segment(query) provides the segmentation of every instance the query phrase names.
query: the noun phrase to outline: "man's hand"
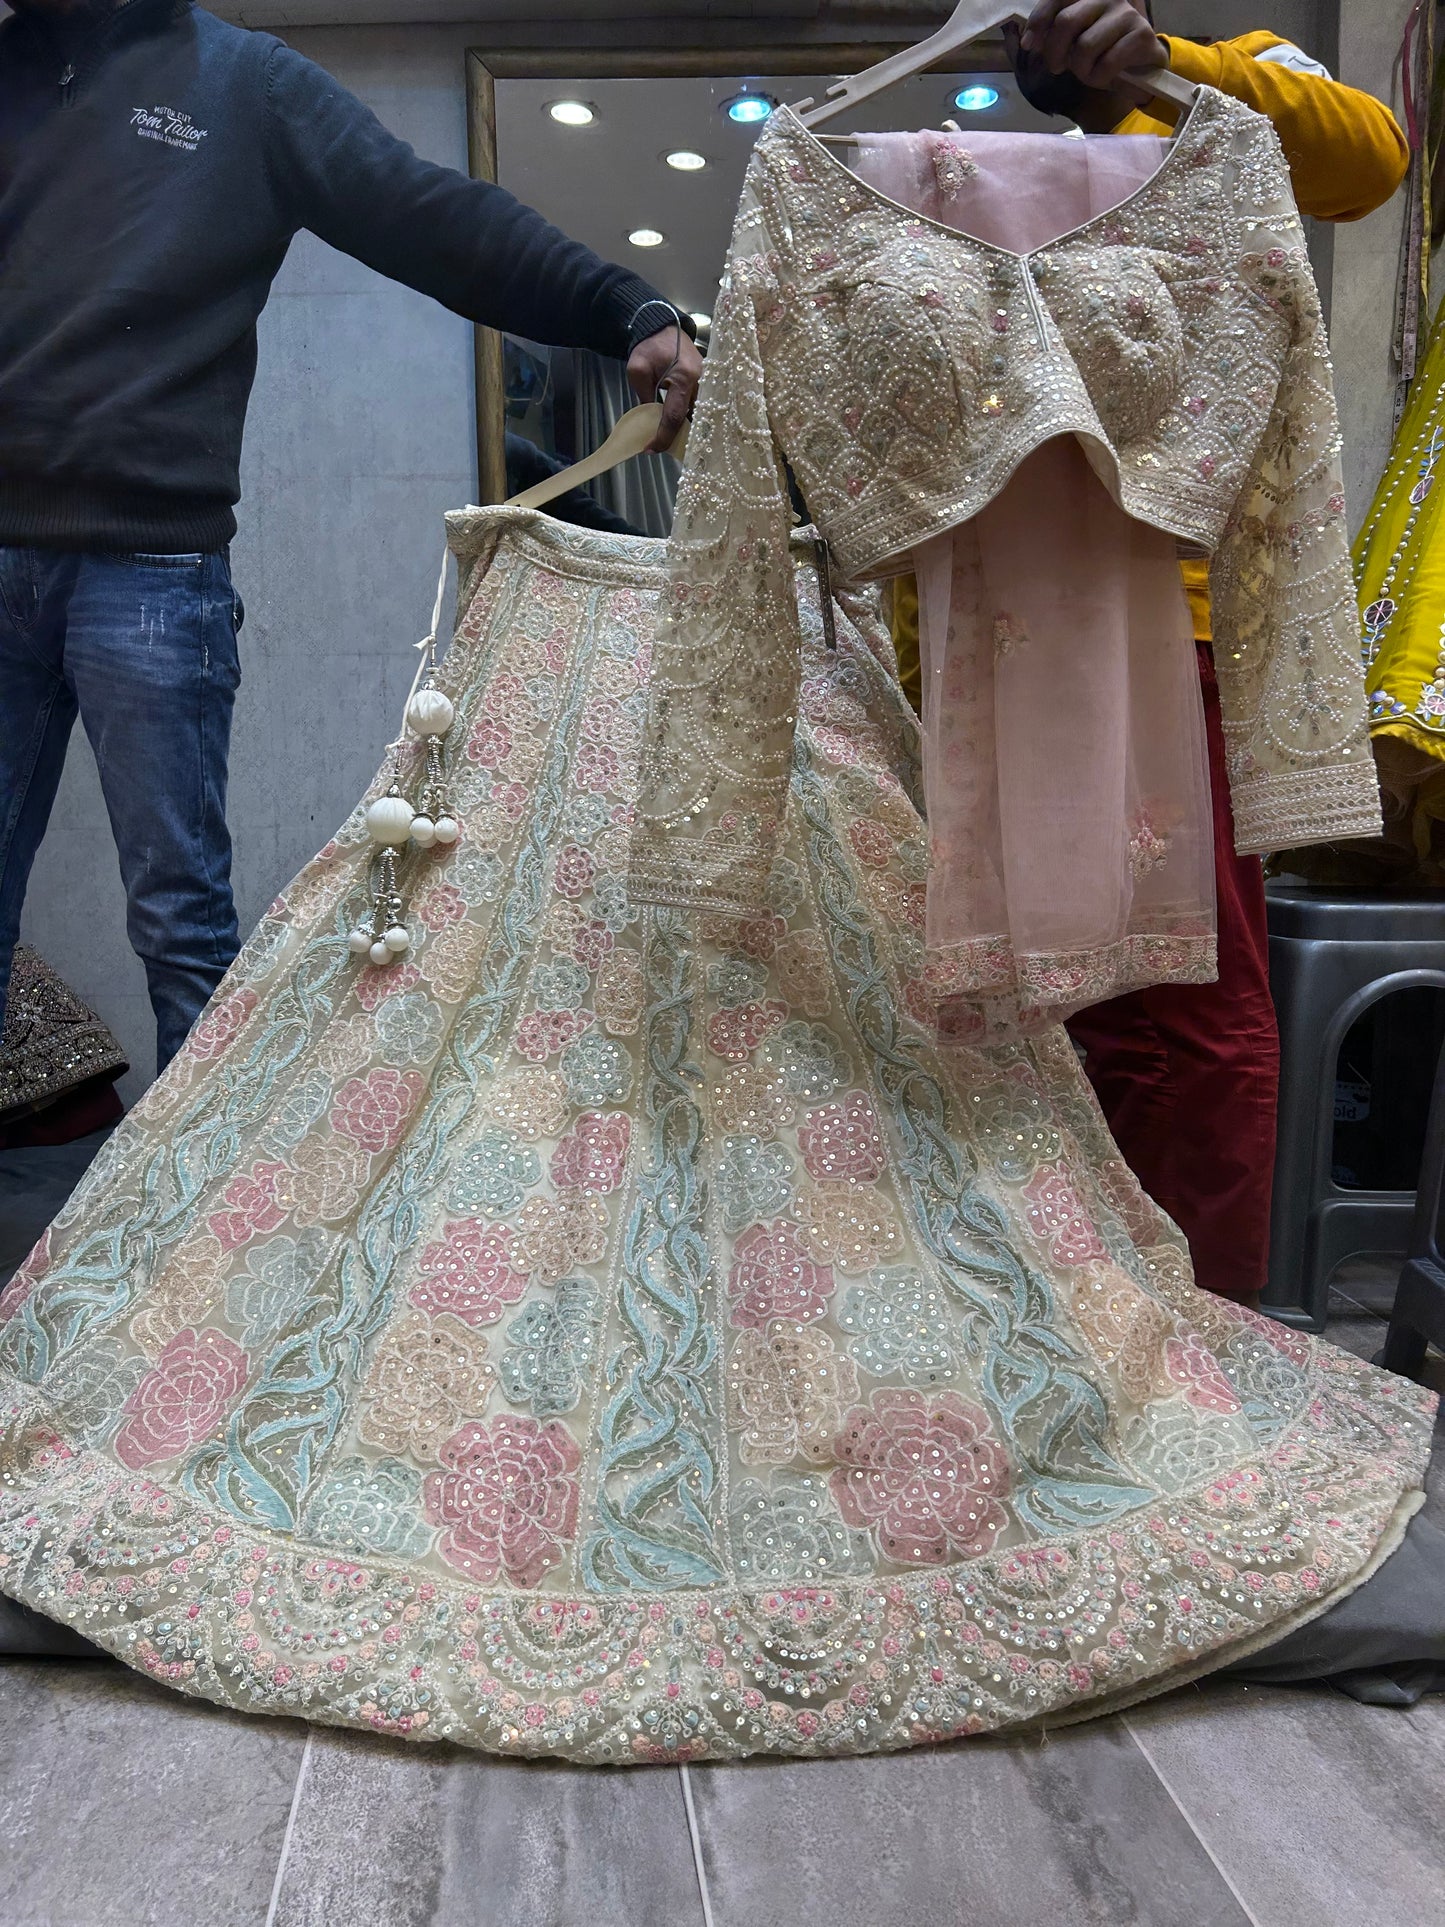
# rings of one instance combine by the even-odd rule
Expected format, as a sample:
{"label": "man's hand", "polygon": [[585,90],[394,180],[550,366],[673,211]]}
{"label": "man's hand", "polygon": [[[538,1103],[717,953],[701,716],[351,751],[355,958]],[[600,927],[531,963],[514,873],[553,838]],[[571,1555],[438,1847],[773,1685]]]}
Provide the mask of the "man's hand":
{"label": "man's hand", "polygon": [[1167,48],[1142,10],[1133,0],[1039,0],[1025,23],[1019,43],[1022,51],[1055,75],[1070,73],[1085,86],[1099,90],[1113,89],[1131,71],[1153,70],[1167,61]]}
{"label": "man's hand", "polygon": [[702,359],[692,340],[679,328],[671,324],[638,344],[627,362],[628,381],[641,402],[656,400],[659,388],[665,388],[663,413],[658,431],[648,451],[661,453],[671,446],[693,406],[702,370]]}

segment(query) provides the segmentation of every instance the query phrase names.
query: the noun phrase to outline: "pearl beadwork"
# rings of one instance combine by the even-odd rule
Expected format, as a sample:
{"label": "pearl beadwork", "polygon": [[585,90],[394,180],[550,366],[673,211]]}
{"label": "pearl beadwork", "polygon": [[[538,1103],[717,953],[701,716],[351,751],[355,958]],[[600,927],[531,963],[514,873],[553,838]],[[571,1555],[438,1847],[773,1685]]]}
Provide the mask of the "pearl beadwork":
{"label": "pearl beadwork", "polygon": [[457,842],[460,834],[460,826],[454,817],[444,814],[436,819],[434,827],[434,840],[438,845],[449,846]]}
{"label": "pearl beadwork", "polygon": [[404,925],[394,924],[387,928],[384,934],[383,941],[388,951],[394,955],[401,955],[410,948],[411,940],[410,935]]}
{"label": "pearl beadwork", "polygon": [[436,826],[432,817],[424,813],[418,813],[410,823],[410,839],[419,849],[428,849],[436,840]]}

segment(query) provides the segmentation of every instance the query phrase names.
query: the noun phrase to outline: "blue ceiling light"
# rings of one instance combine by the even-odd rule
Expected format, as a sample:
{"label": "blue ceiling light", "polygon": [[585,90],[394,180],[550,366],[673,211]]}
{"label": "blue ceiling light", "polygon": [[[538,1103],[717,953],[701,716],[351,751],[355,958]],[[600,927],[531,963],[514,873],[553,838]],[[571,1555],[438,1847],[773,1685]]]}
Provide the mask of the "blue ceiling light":
{"label": "blue ceiling light", "polygon": [[954,96],[953,103],[956,108],[964,112],[972,113],[985,111],[995,106],[1000,100],[999,90],[990,86],[979,84],[973,84],[960,89]]}
{"label": "blue ceiling light", "polygon": [[745,91],[723,102],[723,109],[730,120],[745,125],[762,123],[771,115],[777,103],[767,95]]}

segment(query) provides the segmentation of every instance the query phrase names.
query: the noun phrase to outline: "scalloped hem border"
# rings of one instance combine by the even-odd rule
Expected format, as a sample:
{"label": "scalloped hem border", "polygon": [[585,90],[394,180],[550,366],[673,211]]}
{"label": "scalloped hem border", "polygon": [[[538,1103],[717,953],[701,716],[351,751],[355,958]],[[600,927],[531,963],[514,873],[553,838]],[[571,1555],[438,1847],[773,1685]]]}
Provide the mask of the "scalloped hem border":
{"label": "scalloped hem border", "polygon": [[[876,1577],[866,1583],[874,1640],[865,1643],[870,1652],[891,1607],[909,1607],[910,1626],[893,1634],[913,1652],[897,1677],[878,1687],[882,1702],[867,1709],[865,1721],[849,1721],[848,1706],[866,1710],[855,1694],[865,1675],[857,1674],[851,1689],[840,1679],[834,1696],[820,1693],[816,1725],[796,1731],[766,1711],[773,1703],[799,1713],[790,1688],[769,1683],[748,1657],[750,1636],[764,1652],[770,1637],[751,1625],[756,1607],[735,1641],[729,1624],[733,1602],[794,1592],[789,1586],[682,1590],[675,1594],[613,1600],[629,1609],[618,1628],[601,1634],[620,1651],[591,1659],[592,1674],[607,1690],[607,1699],[583,1683],[587,1675],[579,1670],[565,1692],[538,1682],[531,1689],[551,1696],[534,1704],[539,1715],[545,1706],[561,1719],[576,1722],[554,1731],[529,1733],[545,1723],[529,1718],[534,1706],[525,1696],[526,1679],[488,1666],[471,1712],[431,1685],[417,1699],[432,1701],[419,1715],[396,1710],[412,1688],[403,1684],[400,1671],[348,1639],[345,1653],[366,1663],[348,1676],[344,1701],[331,1696],[320,1678],[313,1694],[308,1680],[318,1674],[326,1645],[292,1648],[282,1659],[288,1680],[296,1676],[289,1660],[312,1667],[288,1699],[280,1679],[247,1691],[248,1671],[238,1652],[226,1655],[227,1632],[215,1615],[221,1600],[241,1583],[262,1596],[267,1565],[276,1560],[295,1571],[299,1563],[353,1569],[386,1584],[433,1589],[439,1584],[394,1557],[365,1561],[320,1546],[301,1548],[296,1542],[221,1517],[141,1473],[129,1474],[177,1507],[206,1521],[206,1542],[223,1530],[221,1562],[194,1591],[205,1612],[197,1659],[167,1660],[154,1644],[151,1631],[166,1631],[158,1602],[134,1614],[95,1611],[108,1624],[84,1624],[85,1601],[78,1600],[75,1614],[64,1610],[68,1602],[40,1584],[25,1584],[39,1566],[65,1560],[76,1534],[44,1527],[43,1479],[19,1486],[43,1529],[6,1576],[10,1595],[44,1616],[68,1626],[147,1677],[191,1697],[253,1715],[301,1718],[313,1724],[380,1732],[412,1742],[446,1741],[506,1758],[545,1757],[569,1759],[578,1764],[652,1764],[699,1758],[719,1760],[756,1755],[799,1758],[895,1751],[964,1738],[1023,1735],[1106,1715],[1161,1695],[1271,1645],[1321,1615],[1362,1585],[1400,1545],[1408,1520],[1420,1506],[1432,1435],[1427,1424],[1411,1442],[1403,1437],[1391,1459],[1390,1484],[1403,1484],[1359,1566],[1321,1597],[1309,1599],[1257,1632],[1249,1628],[1148,1677],[1083,1695],[1060,1680],[1049,1689],[1059,1694],[1054,1709],[1011,1717],[1003,1704],[982,1712],[977,1698],[961,1701],[976,1710],[960,1719],[957,1702],[946,1727],[933,1724],[920,1704],[908,1708],[910,1695],[929,1691],[920,1674],[927,1642],[938,1630],[928,1597],[948,1567]],[[459,1626],[431,1663],[456,1671],[458,1658],[469,1666],[482,1655],[489,1616],[483,1587],[471,1588],[461,1574],[446,1585],[480,1637],[471,1656],[455,1644],[455,1632],[471,1641],[473,1634]],[[64,1443],[66,1429],[40,1389],[5,1376],[21,1426],[38,1421],[53,1428],[58,1443]],[[669,1596],[675,1612],[684,1593],[694,1612],[725,1627],[673,1628],[673,1640],[682,1642],[671,1654],[650,1627],[658,1623],[656,1608]],[[724,1699],[747,1702],[750,1690],[765,1715],[743,1731],[741,1706],[729,1709],[729,1728],[720,1727],[707,1705],[709,1679],[714,1687],[725,1686]],[[109,1491],[108,1471],[127,1476],[104,1452],[84,1446],[73,1453],[76,1476],[89,1466]],[[686,1667],[699,1666],[699,1677],[687,1686],[645,1680],[654,1660],[679,1662]],[[1363,1505],[1356,1542],[1367,1535],[1370,1514],[1382,1512],[1387,1490],[1376,1503]],[[367,1604],[367,1611],[388,1613],[397,1606],[378,1591]],[[226,1573],[223,1561],[245,1553],[246,1573]],[[1189,1493],[1170,1500],[1160,1494],[1159,1508],[1188,1507]],[[725,1645],[734,1644],[734,1679],[728,1681]],[[87,1515],[83,1497],[72,1506],[72,1526]],[[988,1632],[988,1618],[970,1610],[969,1620]],[[1086,1542],[1098,1537],[1098,1530],[1088,1529],[1069,1537]],[[1266,1467],[1284,1447],[1283,1439],[1259,1462]],[[843,1580],[802,1590],[834,1593]],[[242,1651],[261,1642],[248,1628]],[[675,1727],[692,1721],[692,1738],[679,1735]],[[920,1594],[911,1602],[896,1596],[905,1587]],[[824,1708],[835,1700],[843,1712],[826,1717]],[[49,1503],[64,1514],[63,1492]],[[505,1601],[510,1609],[530,1603],[520,1598]],[[981,1674],[974,1685],[991,1698]],[[1068,1652],[1054,1665],[1060,1672],[1069,1662]],[[718,1652],[702,1663],[704,1645]],[[1087,1651],[1081,1644],[1073,1661],[1078,1664]],[[997,1666],[999,1658],[986,1657],[985,1667]],[[1196,1491],[1208,1491],[1218,1481],[1210,1480]],[[1158,1523],[1145,1520],[1151,1536]],[[670,1728],[671,1739],[654,1737]],[[876,1680],[873,1661],[865,1671]],[[953,1681],[955,1696],[964,1681]],[[745,1690],[744,1673],[754,1682]],[[421,1673],[406,1669],[412,1681]]]}
{"label": "scalloped hem border", "polygon": [[[1423,1486],[1403,1494],[1371,1555],[1354,1579],[1341,1584],[1324,1599],[1315,1601],[1255,1636],[1215,1652],[1196,1665],[1187,1664],[1153,1680],[1023,1726],[1008,1729],[1007,1738],[1029,1733],[1042,1734],[1055,1728],[1117,1713],[1160,1697],[1271,1646],[1330,1611],[1365,1584],[1401,1546],[1410,1519],[1425,1505],[1427,1496]],[[1006,1737],[1002,1734],[978,1737]]]}

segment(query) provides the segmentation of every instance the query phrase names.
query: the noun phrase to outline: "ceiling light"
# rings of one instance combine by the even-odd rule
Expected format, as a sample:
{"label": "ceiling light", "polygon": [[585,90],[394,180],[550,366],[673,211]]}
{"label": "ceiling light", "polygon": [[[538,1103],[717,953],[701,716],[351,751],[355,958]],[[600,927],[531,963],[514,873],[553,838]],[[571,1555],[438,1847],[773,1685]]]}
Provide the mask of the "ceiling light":
{"label": "ceiling light", "polygon": [[664,157],[667,165],[675,170],[683,172],[693,172],[703,170],[707,164],[705,156],[692,150],[679,149],[668,152]]}
{"label": "ceiling light", "polygon": [[953,106],[965,112],[982,112],[996,105],[1000,98],[999,91],[991,86],[975,84],[960,89],[953,98]]}
{"label": "ceiling light", "polygon": [[590,104],[576,100],[560,100],[549,104],[547,111],[553,120],[565,126],[580,127],[591,124],[595,118],[595,110]]}
{"label": "ceiling light", "polygon": [[723,110],[732,121],[743,124],[757,124],[767,119],[777,105],[776,101],[764,94],[743,92],[723,102]]}
{"label": "ceiling light", "polygon": [[654,248],[664,244],[665,236],[656,229],[641,227],[630,232],[627,237],[630,244],[639,248]]}
{"label": "ceiling light", "polygon": [[712,317],[709,313],[693,311],[690,317],[699,334],[709,331],[712,324]]}

